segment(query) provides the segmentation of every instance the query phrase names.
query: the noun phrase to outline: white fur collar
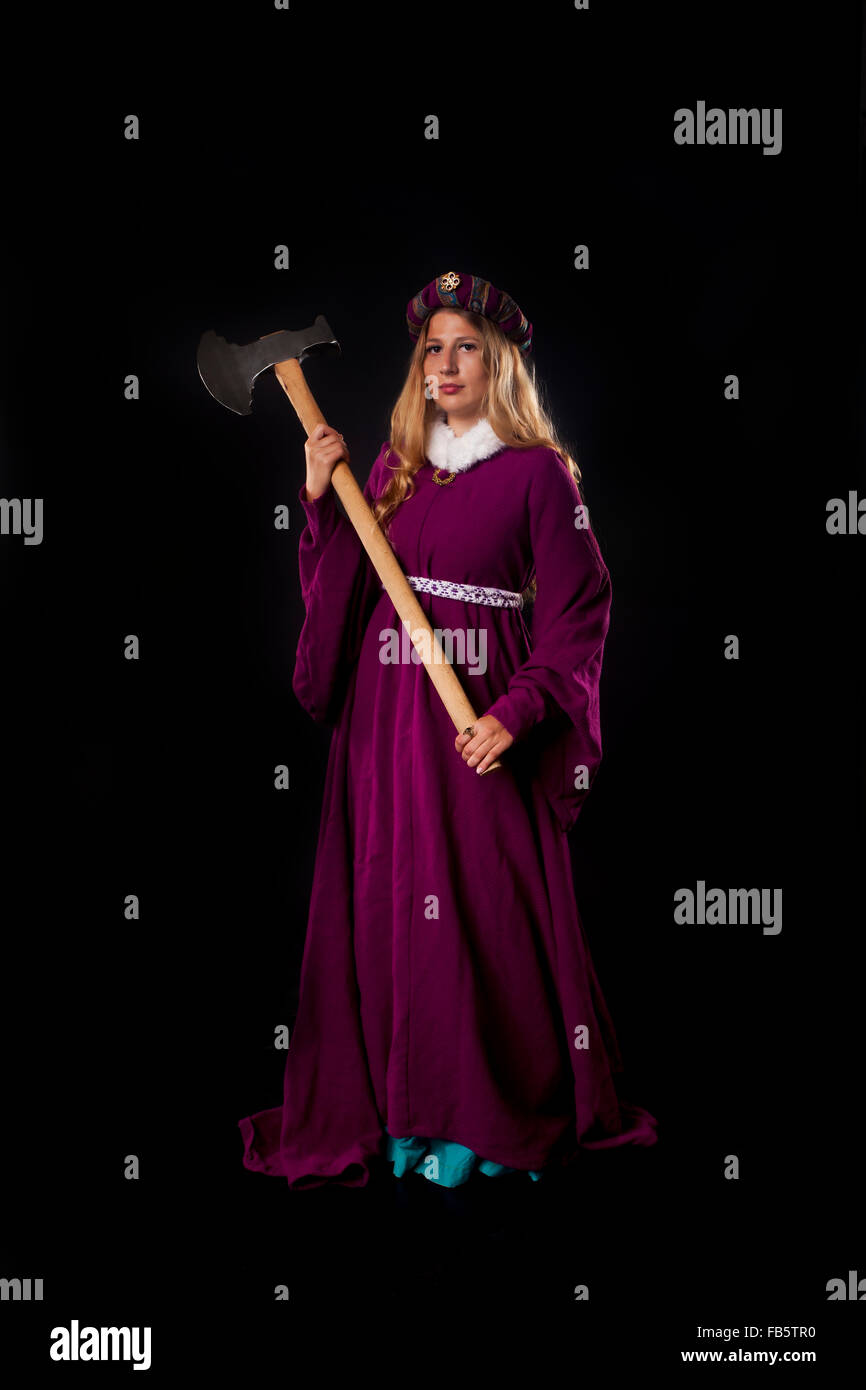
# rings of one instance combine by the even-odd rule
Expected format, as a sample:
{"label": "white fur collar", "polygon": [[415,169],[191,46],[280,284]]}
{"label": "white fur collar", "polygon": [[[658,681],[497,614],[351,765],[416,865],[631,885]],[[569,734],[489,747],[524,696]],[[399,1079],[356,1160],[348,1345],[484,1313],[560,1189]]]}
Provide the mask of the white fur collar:
{"label": "white fur collar", "polygon": [[444,414],[440,413],[435,416],[428,429],[427,442],[427,456],[434,467],[449,472],[464,471],[477,462],[488,457],[507,446],[495,433],[485,417],[461,435],[456,437],[445,421]]}

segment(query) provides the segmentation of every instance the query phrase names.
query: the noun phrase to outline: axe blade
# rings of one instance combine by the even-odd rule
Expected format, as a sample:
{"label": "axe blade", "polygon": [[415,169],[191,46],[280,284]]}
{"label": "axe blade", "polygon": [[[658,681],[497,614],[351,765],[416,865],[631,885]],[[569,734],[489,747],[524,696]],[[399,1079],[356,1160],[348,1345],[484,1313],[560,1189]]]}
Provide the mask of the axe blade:
{"label": "axe blade", "polygon": [[300,363],[307,357],[340,351],[339,344],[324,317],[319,314],[312,326],[302,330],[275,332],[246,345],[231,344],[211,330],[203,333],[197,349],[197,368],[203,384],[216,401],[238,415],[252,414],[252,399],[256,378],[264,371],[278,363],[294,358]]}

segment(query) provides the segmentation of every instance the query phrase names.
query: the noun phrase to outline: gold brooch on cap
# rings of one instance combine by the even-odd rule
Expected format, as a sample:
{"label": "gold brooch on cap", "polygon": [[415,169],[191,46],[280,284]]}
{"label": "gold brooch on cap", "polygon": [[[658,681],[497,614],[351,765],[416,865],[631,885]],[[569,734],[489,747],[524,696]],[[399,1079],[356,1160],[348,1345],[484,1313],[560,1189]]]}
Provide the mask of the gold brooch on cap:
{"label": "gold brooch on cap", "polygon": [[449,291],[456,290],[460,283],[460,275],[455,272],[449,272],[441,277],[440,286],[444,291]]}

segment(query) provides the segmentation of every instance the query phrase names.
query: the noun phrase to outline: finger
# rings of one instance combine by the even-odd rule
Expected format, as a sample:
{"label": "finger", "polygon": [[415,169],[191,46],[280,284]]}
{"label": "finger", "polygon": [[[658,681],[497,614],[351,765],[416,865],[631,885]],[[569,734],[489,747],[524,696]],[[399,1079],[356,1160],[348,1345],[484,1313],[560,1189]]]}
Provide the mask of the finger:
{"label": "finger", "polygon": [[468,762],[469,766],[475,766],[485,754],[489,754],[492,748],[495,744],[495,740],[488,736],[482,742],[468,757]]}
{"label": "finger", "polygon": [[498,752],[495,746],[488,750],[482,759],[475,768],[475,772],[480,775],[485,772],[491,763],[495,761],[498,755]]}

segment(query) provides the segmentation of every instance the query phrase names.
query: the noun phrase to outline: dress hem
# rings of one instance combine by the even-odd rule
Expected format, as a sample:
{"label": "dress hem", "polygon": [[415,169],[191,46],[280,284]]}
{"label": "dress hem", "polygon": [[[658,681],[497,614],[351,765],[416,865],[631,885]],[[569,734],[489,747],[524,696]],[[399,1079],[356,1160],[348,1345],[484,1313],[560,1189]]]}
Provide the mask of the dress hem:
{"label": "dress hem", "polygon": [[[278,1148],[262,1155],[255,1146],[265,1137],[265,1127],[254,1123],[266,1116],[278,1124],[281,1108],[238,1120],[244,1147],[242,1162],[246,1170],[285,1178],[292,1190],[311,1189],[331,1184],[349,1187],[367,1187],[375,1166],[383,1165],[393,1174],[394,1158],[387,1155],[388,1140],[422,1140],[426,1145],[434,1142],[418,1134],[390,1135],[384,1127],[376,1144],[357,1141],[337,1157],[319,1160],[314,1157],[281,1161]],[[520,1162],[499,1157],[493,1152],[498,1146],[485,1143],[467,1143],[448,1134],[435,1136],[438,1142],[458,1145],[474,1155],[472,1171],[483,1171],[480,1164],[489,1163],[511,1172],[533,1175],[567,1167],[578,1160],[582,1150],[590,1152],[624,1146],[649,1147],[658,1142],[656,1118],[644,1108],[622,1101],[620,1109],[624,1125],[619,1132],[594,1139],[577,1139],[574,1130],[548,1146],[546,1153],[533,1160],[522,1157]]]}

